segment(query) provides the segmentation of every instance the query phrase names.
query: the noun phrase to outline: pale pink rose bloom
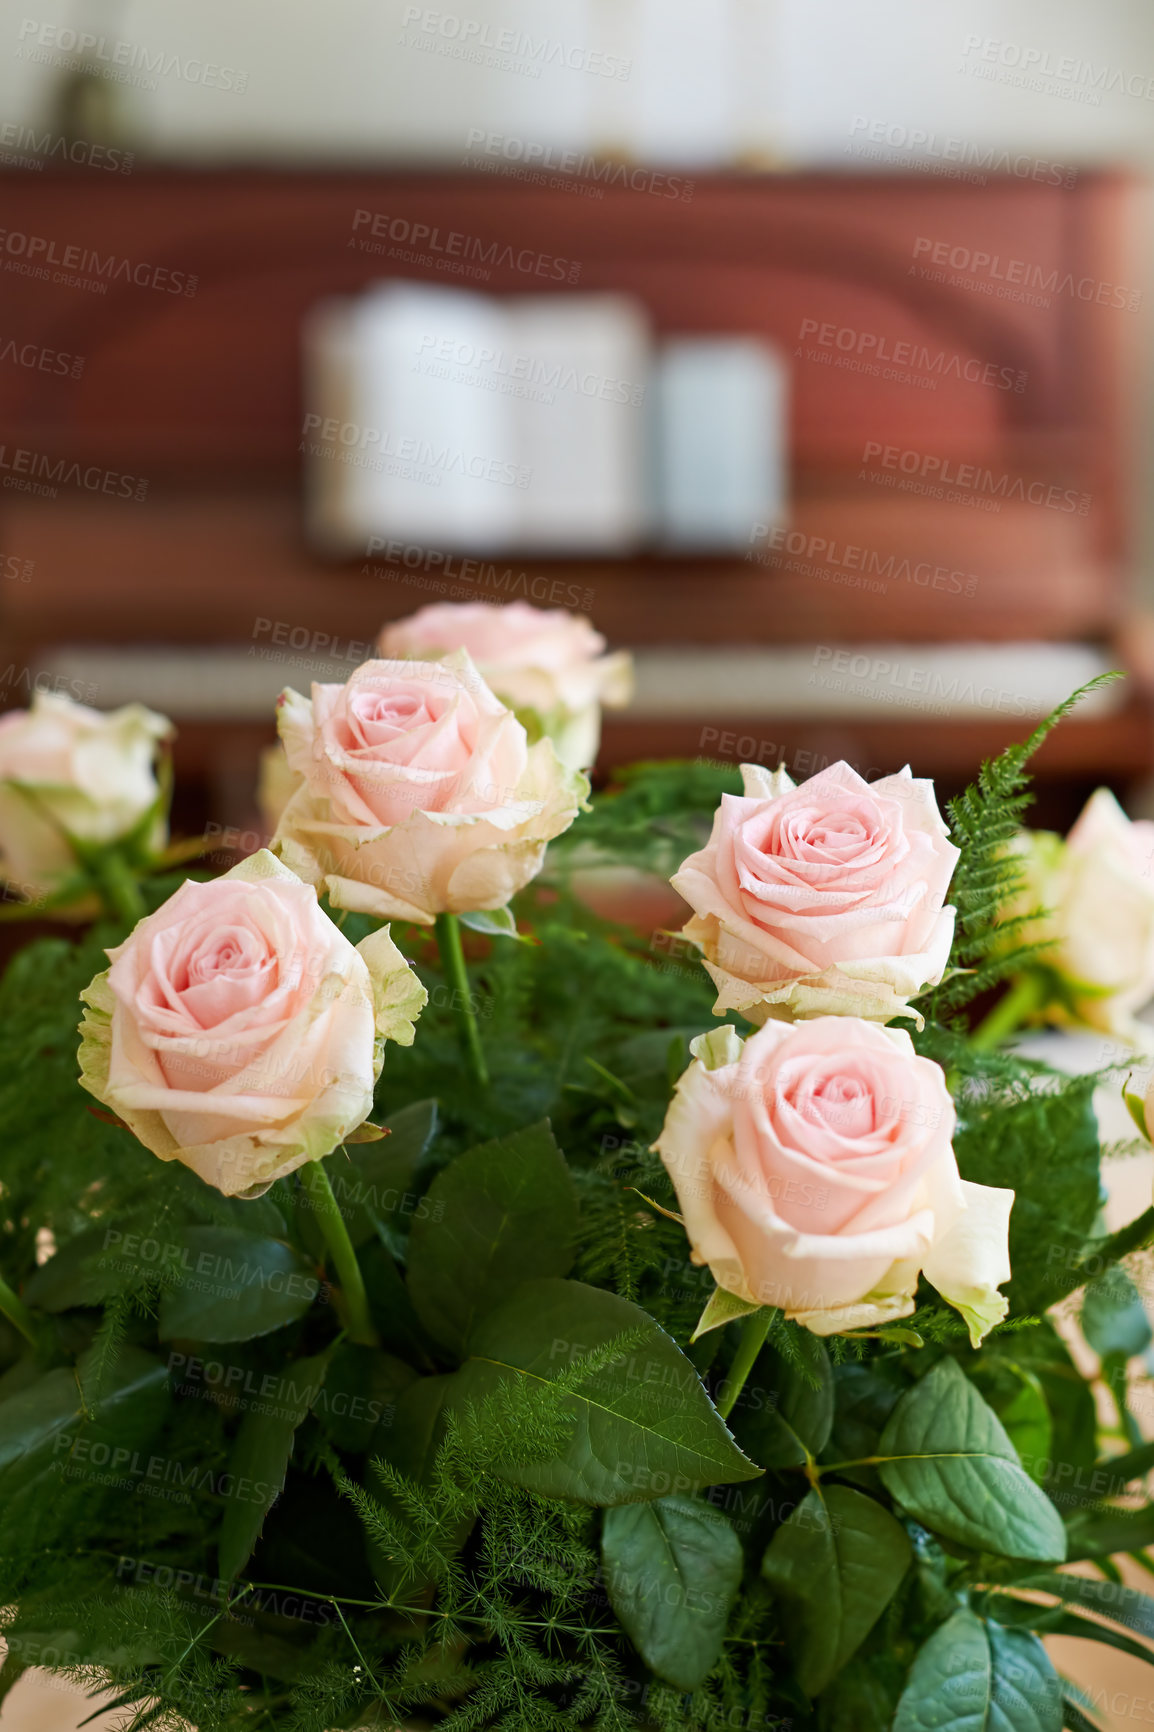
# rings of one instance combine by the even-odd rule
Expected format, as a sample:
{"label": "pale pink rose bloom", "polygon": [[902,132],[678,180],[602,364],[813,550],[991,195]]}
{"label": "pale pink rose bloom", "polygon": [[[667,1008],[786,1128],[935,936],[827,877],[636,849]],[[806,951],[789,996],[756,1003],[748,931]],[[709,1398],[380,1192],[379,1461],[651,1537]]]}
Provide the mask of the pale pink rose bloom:
{"label": "pale pink rose bloom", "polygon": [[86,988],[80,1060],[82,1085],[125,1121],[144,1145],[164,1160],[179,1160],[226,1195],[258,1196],[277,1178],[331,1152],[369,1114],[386,1038],[408,1046],[426,993],[383,928],[354,947],[319,907],[315,891],[264,850],[207,884],[187,881],[158,911],[142,920],[126,941],[108,952],[112,965]]}
{"label": "pale pink rose bloom", "polygon": [[1154,1048],[1154,1029],[1137,1022],[1135,1016],[1154,996],[1154,821],[1129,819],[1110,790],[1101,787],[1092,795],[1064,841],[1048,832],[1024,832],[1016,844],[1025,864],[1025,885],[1011,912],[1048,911],[1044,918],[1022,931],[1023,939],[1049,941],[1043,959],[1063,977],[1070,995],[1069,1006],[1053,1002],[1043,1010],[1047,1020],[1092,1027],[1146,1049]]}
{"label": "pale pink rose bloom", "polygon": [[1009,1278],[1008,1223],[1014,1192],[961,1181],[951,1143],[956,1113],[940,1067],[916,1054],[907,1033],[850,1017],[823,1017],[792,1025],[771,1021],[742,1044],[730,1026],[693,1041],[694,1061],[681,1078],[656,1147],[673,1181],[695,1263],[708,1265],[719,1287],[749,1308],[774,1305],[819,1335],[875,1325],[911,1313],[919,1272],[964,1316],[975,1345],[1007,1311],[999,1284]]}
{"label": "pale pink rose bloom", "polygon": [[718,989],[715,1014],[737,1009],[751,1021],[850,1013],[881,1022],[911,1013],[908,1000],[941,979],[950,955],[955,911],[944,903],[959,851],[949,842],[930,781],[912,778],[909,769],[868,784],[848,765],[840,761],[797,787],[786,773],[743,764],[744,796],[723,795],[707,847],[687,858],[671,882],[695,911],[682,934],[701,948],[706,967]]}
{"label": "pale pink rose bloom", "polygon": [[[68,837],[90,845],[113,844],[128,835],[156,803],[159,792],[155,764],[158,743],[173,733],[171,721],[135,703],[105,714],[60,694],[36,693],[30,710],[11,711],[0,718],[0,878],[18,886],[24,895],[33,900],[77,868],[78,861]],[[153,848],[162,848],[166,839],[166,819],[159,813],[146,840]]]}
{"label": "pale pink rose bloom", "polygon": [[311,883],[324,886],[334,906],[430,924],[437,914],[499,909],[541,869],[546,843],[569,827],[588,788],[584,777],[562,767],[548,739],[530,746],[523,724],[491,692],[463,651],[440,662],[382,661],[365,662],[344,685],[313,684],[311,701],[289,689],[281,697],[277,721],[290,768],[299,780],[279,822],[272,845],[291,868]]}
{"label": "pale pink rose bloom", "polygon": [[545,610],[517,601],[503,605],[476,603],[436,603],[383,628],[378,644],[382,657],[438,659],[455,650],[464,648],[494,693],[552,740],[563,763],[573,769],[587,769],[595,760],[600,741],[600,708],[627,706],[633,690],[632,659],[626,651],[605,655],[606,642],[587,618],[561,609]]}

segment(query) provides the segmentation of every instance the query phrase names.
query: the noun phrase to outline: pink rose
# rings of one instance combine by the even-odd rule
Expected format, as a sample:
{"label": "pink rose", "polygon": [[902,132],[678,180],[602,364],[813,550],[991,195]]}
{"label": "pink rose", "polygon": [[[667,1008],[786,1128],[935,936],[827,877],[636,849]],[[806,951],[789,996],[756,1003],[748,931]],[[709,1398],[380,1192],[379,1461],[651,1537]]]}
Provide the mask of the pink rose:
{"label": "pink rose", "polygon": [[695,1264],[708,1264],[719,1287],[750,1307],[775,1305],[819,1335],[876,1324],[911,1313],[919,1271],[965,1318],[975,1345],[1006,1312],[1008,1302],[996,1289],[1010,1275],[1007,1228],[1014,1192],[961,1181],[952,1148],[955,1111],[940,1066],[916,1055],[908,1034],[850,1017],[822,1017],[793,1025],[771,1021],[743,1044],[729,1026],[693,1041],[694,1061],[680,1080],[657,1146],[676,1189]]}
{"label": "pink rose", "polygon": [[378,645],[382,657],[435,659],[464,648],[494,693],[553,742],[563,763],[573,769],[586,769],[595,761],[600,739],[600,707],[624,707],[632,696],[632,661],[625,651],[605,656],[605,640],[585,617],[561,609],[543,610],[517,600],[507,605],[438,603],[383,628]]}
{"label": "pink rose", "polygon": [[685,861],[671,882],[695,911],[682,934],[701,947],[706,967],[718,988],[715,1013],[736,1009],[757,1024],[774,1017],[856,1014],[881,1022],[910,1012],[908,999],[942,978],[953,936],[954,908],[943,906],[959,851],[948,841],[930,780],[914,780],[908,769],[868,784],[842,761],[796,787],[786,773],[743,764],[744,796],[723,796],[708,845]]}
{"label": "pink rose", "polygon": [[540,870],[547,841],[569,827],[588,788],[583,776],[563,769],[547,739],[530,746],[523,725],[492,693],[462,651],[441,662],[373,661],[361,665],[344,685],[312,685],[312,702],[287,689],[280,702],[278,725],[297,788],[282,814],[272,846],[300,877],[325,887],[334,906],[430,924],[437,914],[499,909]]}
{"label": "pink rose", "polygon": [[179,1160],[227,1195],[257,1196],[282,1175],[331,1152],[369,1113],[386,1037],[408,1046],[426,993],[383,928],[355,948],[318,906],[316,892],[263,850],[211,883],[186,882],[158,911],[142,920],[125,942],[108,952],[112,965],[86,988],[80,1059],[83,1085],[128,1124],[142,1143],[164,1160]]}

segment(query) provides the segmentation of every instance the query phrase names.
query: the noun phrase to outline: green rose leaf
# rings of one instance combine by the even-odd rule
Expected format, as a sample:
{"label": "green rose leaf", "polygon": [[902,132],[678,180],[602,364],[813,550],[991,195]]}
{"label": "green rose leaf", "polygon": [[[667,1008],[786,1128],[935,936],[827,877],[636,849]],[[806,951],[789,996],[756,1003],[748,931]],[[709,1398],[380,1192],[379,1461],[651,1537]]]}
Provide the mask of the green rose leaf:
{"label": "green rose leaf", "polygon": [[[422,1207],[422,1165],[439,1123],[436,1100],[417,1101],[390,1116],[382,1128],[388,1134],[369,1142],[346,1145],[327,1160],[326,1169],[335,1198],[355,1248],[381,1235],[393,1255],[402,1255],[413,1213]],[[306,1184],[298,1177],[294,1193],[300,1237],[307,1250],[321,1260],[327,1249]]]}
{"label": "green rose leaf", "polygon": [[618,1506],[605,1511],[602,1539],[602,1557],[608,1594],[617,1616],[649,1669],[680,1690],[697,1690],[718,1660],[728,1617],[740,1589],[744,1556],[739,1539],[724,1515],[682,1497],[668,1497],[649,1503]]}
{"label": "green rose leaf", "polygon": [[221,1489],[226,1501],[219,1542],[219,1572],[222,1580],[231,1581],[246,1564],[261,1533],[266,1516],[282,1492],[296,1432],[324,1383],[328,1354],[292,1362],[271,1393],[244,1416],[236,1438]]}
{"label": "green rose leaf", "polygon": [[[832,1431],[825,1453],[834,1461],[854,1461],[876,1455],[881,1434],[896,1404],[909,1385],[884,1360],[869,1366],[850,1362],[834,1368],[835,1409]],[[846,1469],[842,1476],[875,1493],[880,1488],[876,1469],[865,1466]],[[888,1368],[890,1376],[881,1375]]]}
{"label": "green rose leaf", "polygon": [[783,1604],[783,1619],[800,1686],[811,1697],[821,1693],[856,1651],[897,1590],[913,1554],[905,1530],[880,1503],[849,1487],[834,1485],[810,1492],[775,1534],[761,1565],[763,1577]]}
{"label": "green rose leaf", "polygon": [[768,1346],[762,1349],[729,1419],[740,1446],[766,1468],[802,1465],[806,1459],[806,1450],[816,1457],[829,1441],[834,1415],[834,1381],[828,1353],[821,1339],[807,1331],[794,1332],[801,1363]]}
{"label": "green rose leaf", "polygon": [[75,1368],[59,1368],[42,1375],[0,1404],[0,1494],[6,1501],[16,1493],[27,1495],[36,1488],[50,1497],[57,1473],[79,1480],[88,1472],[130,1477],[135,1453],[157,1433],[168,1410],[168,1372],[164,1363],[134,1347],[125,1346],[98,1388],[91,1383],[92,1356],[85,1355]]}
{"label": "green rose leaf", "polygon": [[[380,1234],[393,1255],[404,1255],[404,1244],[413,1218],[428,1206],[421,1193],[423,1161],[439,1125],[436,1101],[417,1101],[391,1115],[384,1123],[388,1135],[377,1141],[359,1144],[329,1157],[326,1167],[333,1193],[355,1248]],[[325,1254],[325,1243],[304,1185],[296,1192],[303,1242],[319,1258]]]}
{"label": "green rose leaf", "polygon": [[1003,1426],[952,1358],[945,1358],[899,1400],[878,1445],[880,1477],[893,1498],[932,1531],[971,1547],[1007,1556],[1061,1562],[1066,1556],[1066,1533],[1056,1508],[1024,1471]]}
{"label": "green rose leaf", "polygon": [[871,1649],[860,1652],[840,1671],[819,1700],[818,1732],[892,1732],[897,1703],[905,1680],[905,1668],[893,1653],[875,1643]]}
{"label": "green rose leaf", "polygon": [[49,1313],[60,1313],[71,1308],[98,1305],[124,1284],[123,1272],[117,1267],[119,1259],[114,1248],[108,1248],[113,1236],[108,1227],[90,1228],[68,1240],[56,1254],[34,1272],[24,1286],[23,1297],[28,1304]]}
{"label": "green rose leaf", "polygon": [[[1016,1576],[1013,1583],[1015,1589],[1044,1592],[1096,1614],[1124,1625],[1149,1641],[1154,1639],[1154,1598],[1121,1583],[1095,1578],[1055,1573],[1039,1573]],[[1036,1605],[1029,1608],[1031,1615],[1044,1614],[1045,1608]]]}
{"label": "green rose leaf", "polygon": [[435,1341],[463,1355],[479,1320],[525,1281],[566,1274],[572,1263],[577,1199],[572,1177],[546,1120],[510,1136],[468,1150],[437,1176],[427,1194],[428,1211],[414,1219],[409,1245],[408,1288],[419,1318]]}
{"label": "green rose leaf", "polygon": [[1125,1269],[1116,1264],[1088,1284],[1084,1294],[1080,1318],[1082,1331],[1088,1344],[1102,1359],[1116,1354],[1128,1359],[1144,1352],[1154,1338],[1141,1296]]}
{"label": "green rose leaf", "polygon": [[1053,1425],[1040,1378],[1030,1367],[991,1357],[976,1360],[969,1373],[980,1393],[998,1417],[1025,1469],[1036,1483],[1044,1485],[1046,1474],[1052,1470],[1054,1458]]}
{"label": "green rose leaf", "polygon": [[1007,1732],[1061,1732],[1063,1719],[1061,1683],[1041,1643],[1031,1634],[1006,1629],[961,1609],[940,1627],[916,1655],[894,1722],[893,1732]]}
{"label": "green rose leaf", "polygon": [[312,1407],[330,1440],[340,1448],[355,1453],[369,1452],[378,1429],[392,1427],[399,1395],[416,1379],[416,1372],[402,1360],[380,1350],[344,1341],[334,1351],[322,1386]]}
{"label": "green rose leaf", "polygon": [[304,1315],[321,1288],[313,1264],[289,1244],[229,1228],[191,1227],[176,1232],[161,1268],[171,1284],[160,1301],[158,1330],[161,1341],[183,1338],[219,1343],[248,1340],[268,1333]]}
{"label": "green rose leaf", "polygon": [[[549,1279],[525,1283],[476,1327],[470,1357],[453,1380],[452,1407],[478,1403],[510,1383],[541,1391],[566,1372],[576,1372],[576,1383],[560,1397],[561,1412],[573,1420],[567,1442],[546,1460],[504,1461],[501,1475],[546,1497],[568,1498],[600,1507],[631,1503],[757,1477],[762,1471],[741,1452],[708,1397],[692,1364],[647,1313],[629,1301],[579,1282]],[[631,1345],[613,1362],[580,1377],[581,1356],[628,1336]]]}

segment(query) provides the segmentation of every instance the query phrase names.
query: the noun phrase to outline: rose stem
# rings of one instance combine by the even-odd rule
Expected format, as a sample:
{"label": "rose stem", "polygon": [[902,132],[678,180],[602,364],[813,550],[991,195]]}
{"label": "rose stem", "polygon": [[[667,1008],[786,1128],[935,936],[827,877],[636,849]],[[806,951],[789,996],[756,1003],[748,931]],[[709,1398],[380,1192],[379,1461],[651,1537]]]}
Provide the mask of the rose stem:
{"label": "rose stem", "polygon": [[133,928],[147,913],[146,906],[137,881],[118,852],[113,849],[102,852],[96,865],[103,895],[106,903],[113,914],[120,917],[129,928]]}
{"label": "rose stem", "polygon": [[36,1336],[34,1331],[32,1315],[23,1302],[1,1277],[0,1280],[0,1311],[32,1346],[36,1346]]}
{"label": "rose stem", "polygon": [[482,1087],[488,1087],[489,1077],[477,1023],[473,1011],[458,919],[454,914],[444,913],[436,915],[435,928],[436,940],[445,977],[452,989],[452,1006],[456,1021],[460,1043],[475,1082]]}
{"label": "rose stem", "polygon": [[348,1335],[351,1342],[378,1347],[379,1339],[372,1322],[364,1282],[343,1216],[337,1203],[323,1161],[317,1160],[307,1164],[303,1171],[325,1241],[331,1254],[338,1274],[348,1320]]}
{"label": "rose stem", "polygon": [[774,1307],[763,1307],[745,1320],[734,1360],[716,1403],[718,1413],[724,1418],[728,1417],[742,1390],[768,1334],[776,1313]]}
{"label": "rose stem", "polygon": [[1039,972],[1031,972],[1021,976],[994,1006],[970,1036],[971,1047],[977,1050],[991,1050],[1015,1031],[1026,1017],[1043,1006],[1049,997],[1045,977]]}

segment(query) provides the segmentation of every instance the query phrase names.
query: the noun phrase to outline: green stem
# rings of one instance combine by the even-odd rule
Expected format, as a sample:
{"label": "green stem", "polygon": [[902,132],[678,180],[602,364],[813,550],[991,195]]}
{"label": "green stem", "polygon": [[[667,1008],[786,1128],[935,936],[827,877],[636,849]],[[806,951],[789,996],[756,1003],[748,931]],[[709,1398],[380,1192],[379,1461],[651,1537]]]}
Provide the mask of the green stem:
{"label": "green stem", "polygon": [[1089,1280],[1107,1264],[1112,1264],[1135,1251],[1143,1249],[1154,1241],[1154,1204],[1133,1220],[1112,1234],[1088,1241],[1084,1245],[1079,1264],[1073,1272],[1080,1277],[1071,1286],[1081,1285],[1081,1278]]}
{"label": "green stem", "polygon": [[977,1050],[991,1050],[1011,1035],[1030,1014],[1042,1008],[1048,997],[1048,990],[1044,976],[1036,971],[1022,975],[995,1005],[970,1036],[970,1046]]}
{"label": "green stem", "polygon": [[347,1314],[349,1339],[355,1344],[379,1346],[379,1338],[372,1322],[364,1281],[349,1234],[322,1161],[318,1160],[307,1164],[302,1171],[325,1240],[336,1268]]}
{"label": "green stem", "polygon": [[24,1303],[2,1278],[0,1278],[0,1311],[32,1346],[37,1344],[32,1315]]}
{"label": "green stem", "polygon": [[765,1307],[749,1315],[744,1322],[737,1352],[716,1404],[718,1413],[725,1419],[730,1414],[742,1390],[768,1334],[776,1313],[774,1307]]}
{"label": "green stem", "polygon": [[96,864],[102,892],[109,910],[132,929],[148,912],[138,882],[122,858],[114,848],[101,853]]}
{"label": "green stem", "polygon": [[460,1044],[474,1081],[481,1087],[489,1087],[489,1077],[471,998],[458,918],[454,915],[443,913],[436,916],[435,927],[436,940],[445,977],[452,990],[451,1004],[456,1021]]}

